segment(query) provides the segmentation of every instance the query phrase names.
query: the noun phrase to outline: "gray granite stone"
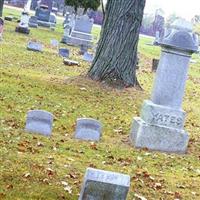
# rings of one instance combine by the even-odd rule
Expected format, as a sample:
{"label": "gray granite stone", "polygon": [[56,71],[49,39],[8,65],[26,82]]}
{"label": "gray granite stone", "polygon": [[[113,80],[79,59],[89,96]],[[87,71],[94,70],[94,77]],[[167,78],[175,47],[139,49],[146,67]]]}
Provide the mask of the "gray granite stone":
{"label": "gray granite stone", "polygon": [[145,100],[141,111],[141,118],[147,123],[152,125],[156,125],[169,127],[178,129],[182,129],[184,126],[185,116],[185,112],[181,109],[174,109],[170,107],[163,106],[161,105],[155,104],[151,101],[147,100]]}
{"label": "gray granite stone", "polygon": [[138,148],[146,148],[150,150],[160,151],[172,153],[179,153],[181,154],[186,152],[188,144],[189,138],[188,133],[183,130],[159,125],[154,125],[148,124],[143,120],[140,118],[134,118],[134,119],[131,131],[131,140],[135,147]]}
{"label": "gray granite stone", "polygon": [[93,19],[91,19],[86,15],[82,15],[84,16],[77,17],[76,21],[75,22],[74,31],[86,33],[91,34],[92,29],[93,25]]}
{"label": "gray granite stone", "polygon": [[84,140],[99,141],[102,133],[102,124],[98,121],[93,119],[87,118],[81,118],[77,120],[76,129],[75,138],[78,139]]}
{"label": "gray granite stone", "polygon": [[119,173],[112,172],[100,170],[96,169],[88,168],[85,175],[84,180],[84,181],[80,195],[79,200],[126,200],[128,192],[130,185],[130,176]]}
{"label": "gray granite stone", "polygon": [[69,50],[65,48],[60,48],[59,51],[59,55],[65,58],[69,57]]}
{"label": "gray granite stone", "polygon": [[43,50],[43,45],[41,43],[32,41],[29,41],[27,47],[27,49],[31,51],[42,52]]}
{"label": "gray granite stone", "polygon": [[83,60],[88,62],[92,62],[94,58],[93,54],[88,52],[85,52],[83,56]]}
{"label": "gray granite stone", "polygon": [[172,48],[178,49],[191,52],[196,52],[198,49],[198,39],[197,35],[192,32],[192,27],[191,23],[186,21],[182,19],[178,19],[171,25],[170,29],[166,30],[164,37],[160,42],[160,43],[162,46],[166,46]]}
{"label": "gray granite stone", "polygon": [[35,16],[31,16],[29,20],[29,27],[36,28],[38,27],[37,17]]}
{"label": "gray granite stone", "polygon": [[131,133],[131,140],[134,146],[138,148],[146,148],[152,150],[179,153],[185,153],[187,149],[189,138],[188,134],[184,130],[185,113],[182,109],[182,104],[187,77],[191,54],[197,51],[197,37],[192,32],[191,25],[184,21],[178,21],[173,24],[170,30],[165,33],[164,38],[160,38],[159,44],[162,48],[161,56],[153,88],[151,101],[145,101],[143,105],[140,118],[134,118]]}
{"label": "gray granite stone", "polygon": [[47,136],[50,136],[52,131],[53,117],[54,116],[50,113],[46,111],[40,110],[31,110],[33,111],[29,111],[27,115],[26,124],[25,130],[28,132],[37,133]]}

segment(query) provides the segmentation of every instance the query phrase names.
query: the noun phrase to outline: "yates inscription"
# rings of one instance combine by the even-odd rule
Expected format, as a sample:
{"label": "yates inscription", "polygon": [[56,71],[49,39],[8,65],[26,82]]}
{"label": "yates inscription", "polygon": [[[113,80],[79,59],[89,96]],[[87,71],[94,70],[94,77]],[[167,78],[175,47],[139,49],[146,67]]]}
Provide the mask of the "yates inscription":
{"label": "yates inscription", "polygon": [[180,117],[177,117],[172,115],[166,114],[156,113],[152,113],[153,117],[152,119],[152,123],[167,125],[169,125],[178,126],[178,127],[182,125],[183,121],[184,120]]}

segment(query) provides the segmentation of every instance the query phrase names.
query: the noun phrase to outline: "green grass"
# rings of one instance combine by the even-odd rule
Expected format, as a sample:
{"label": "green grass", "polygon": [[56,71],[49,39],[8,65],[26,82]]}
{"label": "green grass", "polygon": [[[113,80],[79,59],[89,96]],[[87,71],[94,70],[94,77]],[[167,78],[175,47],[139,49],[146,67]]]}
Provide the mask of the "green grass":
{"label": "green grass", "polygon": [[[185,129],[190,133],[190,141],[188,151],[186,155],[167,154],[136,149],[129,143],[129,134],[133,117],[138,116],[144,99],[149,99],[154,76],[151,72],[151,58],[160,56],[160,48],[146,45],[152,40],[141,37],[139,45],[140,57],[140,68],[138,72],[138,78],[144,90],[129,89],[121,90],[112,89],[88,79],[84,76],[89,68],[89,64],[81,60],[78,48],[70,47],[70,58],[80,62],[80,66],[64,66],[61,58],[57,55],[57,51],[50,46],[50,38],[60,40],[62,36],[62,27],[60,21],[57,29],[53,32],[46,29],[31,29],[30,36],[14,33],[17,22],[5,22],[4,40],[0,45],[0,146],[0,199],[10,200],[17,199],[21,200],[34,199],[65,199],[74,200],[78,198],[86,167],[92,167],[124,173],[131,175],[131,186],[128,198],[130,200],[136,199],[135,193],[150,199],[188,199],[196,200],[200,199],[199,187],[200,183],[200,103],[199,99],[200,93],[200,72],[199,68],[200,60],[198,56],[193,56],[197,63],[190,66],[189,77],[187,84],[183,107],[187,114]],[[24,131],[26,112],[31,109],[43,109],[53,113],[55,117],[52,137],[48,138],[38,135],[29,134]],[[96,144],[78,141],[73,138],[76,119],[80,117],[91,117],[99,120],[104,124],[102,140]],[[26,46],[30,39],[34,39],[43,43],[45,47],[43,54],[27,51]],[[72,192],[65,191],[61,181],[67,182],[71,188]],[[16,12],[5,8],[5,14]],[[100,33],[96,27],[93,32],[96,36]]]}

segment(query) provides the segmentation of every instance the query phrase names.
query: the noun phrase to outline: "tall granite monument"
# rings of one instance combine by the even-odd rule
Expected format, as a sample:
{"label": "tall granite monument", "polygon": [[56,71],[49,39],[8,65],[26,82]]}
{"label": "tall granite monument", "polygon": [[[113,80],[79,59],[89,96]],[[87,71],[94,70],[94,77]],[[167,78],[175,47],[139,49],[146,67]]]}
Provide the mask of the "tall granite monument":
{"label": "tall granite monument", "polygon": [[151,100],[146,100],[143,105],[140,118],[138,117],[134,118],[131,133],[131,140],[135,147],[140,148],[146,148],[151,150],[155,150],[167,152],[185,153],[187,149],[189,138],[188,134],[184,129],[185,113],[182,109],[182,103],[184,95],[185,86],[187,78],[189,62],[192,54],[198,50],[198,39],[196,35],[192,33],[192,27],[190,23],[183,20],[177,20],[172,24],[171,28],[166,31],[164,36],[161,40],[159,45],[162,47],[162,52],[157,72],[153,90]]}

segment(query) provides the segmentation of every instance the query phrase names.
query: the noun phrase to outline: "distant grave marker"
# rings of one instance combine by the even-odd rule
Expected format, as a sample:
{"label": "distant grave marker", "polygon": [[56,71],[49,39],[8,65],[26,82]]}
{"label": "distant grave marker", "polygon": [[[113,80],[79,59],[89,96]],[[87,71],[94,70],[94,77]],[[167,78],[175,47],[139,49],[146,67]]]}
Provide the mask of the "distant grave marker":
{"label": "distant grave marker", "polygon": [[54,116],[50,113],[46,111],[40,110],[31,110],[33,111],[29,111],[27,115],[26,124],[25,130],[29,132],[36,133],[38,133],[46,136],[50,136],[52,131],[53,117]]}
{"label": "distant grave marker", "polygon": [[35,16],[31,16],[29,20],[29,27],[36,28],[38,28],[37,17]]}
{"label": "distant grave marker", "polygon": [[90,168],[88,168],[85,175],[83,184],[79,199],[80,200],[126,200],[128,192],[130,185],[130,176],[124,174],[107,171]]}
{"label": "distant grave marker", "polygon": [[69,50],[65,48],[60,48],[59,51],[59,55],[65,58],[69,57]]}
{"label": "distant grave marker", "polygon": [[55,39],[51,39],[50,42],[51,46],[55,47],[53,48],[58,48],[59,46],[59,42]]}
{"label": "distant grave marker", "polygon": [[102,125],[99,121],[89,118],[80,118],[79,120],[78,118],[76,125],[76,129],[75,138],[78,139],[84,140],[99,141],[102,133]]}
{"label": "distant grave marker", "polygon": [[32,41],[29,41],[27,47],[28,50],[38,52],[42,52],[43,50],[43,45],[41,43]]}
{"label": "distant grave marker", "polygon": [[83,56],[83,60],[88,62],[92,62],[94,58],[93,54],[89,53],[90,52],[85,52]]}

